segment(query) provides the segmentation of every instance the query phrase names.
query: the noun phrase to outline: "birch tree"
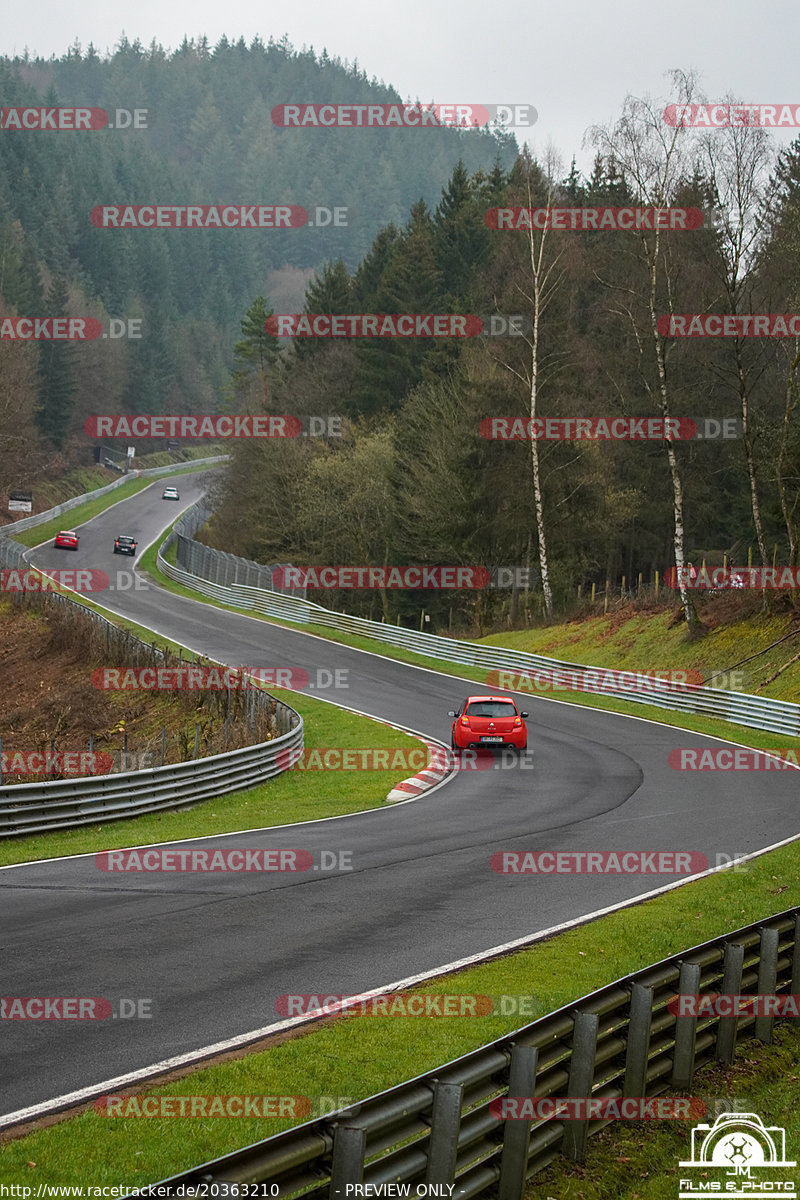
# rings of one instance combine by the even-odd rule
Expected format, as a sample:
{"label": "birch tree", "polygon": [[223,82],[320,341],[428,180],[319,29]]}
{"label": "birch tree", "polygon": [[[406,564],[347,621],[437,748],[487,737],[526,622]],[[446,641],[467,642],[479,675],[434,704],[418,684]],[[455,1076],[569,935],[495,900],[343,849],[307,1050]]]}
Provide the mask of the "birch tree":
{"label": "birch tree", "polygon": [[[725,298],[726,312],[739,315],[751,310],[754,281],[752,269],[764,237],[766,204],[774,155],[771,137],[763,127],[754,124],[729,126],[702,133],[699,143],[701,166],[709,187],[716,220],[716,255],[712,264]],[[743,445],[748,475],[751,509],[762,565],[768,565],[768,561],[754,456],[754,433],[751,420],[751,368],[746,362],[745,339],[737,336],[725,341],[731,345],[742,421]],[[729,96],[723,103],[735,104],[735,100]]]}
{"label": "birch tree", "polygon": [[[614,160],[624,179],[642,205],[655,208],[667,208],[690,171],[686,129],[679,124],[668,126],[663,119],[664,105],[648,97],[640,98],[628,95],[624,101],[622,117],[612,126],[593,126],[588,133],[588,139],[605,158]],[[620,311],[630,321],[641,359],[641,378],[648,393],[652,395],[665,421],[671,418],[670,392],[667,368],[667,349],[657,326],[662,294],[667,296],[668,308],[672,311],[672,284],[669,248],[661,229],[639,231],[643,280],[632,279],[620,292]],[[701,632],[702,626],[684,577],[686,561],[683,482],[673,440],[666,436],[665,443],[672,488],[673,524],[673,545],[681,603],[689,634],[693,636]],[[675,103],[692,104],[696,87],[693,75],[675,71],[671,73]],[[646,329],[640,329],[635,306],[642,302],[648,318]],[[655,382],[651,384],[651,373],[654,366]]]}
{"label": "birch tree", "polygon": [[[522,279],[516,279],[514,287],[525,303],[531,318],[531,330],[523,336],[527,346],[527,357],[521,361],[506,359],[499,360],[526,388],[528,395],[528,409],[531,422],[539,415],[543,376],[542,336],[545,314],[564,277],[560,264],[564,248],[557,247],[552,232],[546,228],[536,230],[532,218],[524,231],[526,238],[526,261]],[[549,619],[553,618],[554,608],[548,553],[540,445],[536,437],[530,436],[530,464],[537,543],[537,553],[545,615]],[[524,172],[524,187],[529,210],[535,207],[534,183],[544,187],[544,207],[550,210],[556,198],[558,159],[553,151],[549,149],[542,172],[525,151],[519,162]]]}

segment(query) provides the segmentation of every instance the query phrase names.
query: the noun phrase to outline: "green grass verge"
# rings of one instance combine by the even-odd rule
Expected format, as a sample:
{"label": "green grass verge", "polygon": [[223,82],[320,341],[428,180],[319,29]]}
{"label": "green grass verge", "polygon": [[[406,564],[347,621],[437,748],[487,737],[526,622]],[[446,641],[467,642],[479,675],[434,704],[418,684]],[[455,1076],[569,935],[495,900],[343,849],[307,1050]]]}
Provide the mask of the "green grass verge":
{"label": "green grass verge", "polygon": [[[201,1068],[172,1083],[146,1087],[144,1095],[253,1095],[310,1097],[318,1113],[321,1097],[336,1097],[335,1104],[354,1102],[469,1051],[620,977],[693,945],[781,911],[797,900],[797,846],[792,845],[546,940],[529,949],[414,988],[414,992],[526,997],[526,1016],[395,1018],[352,1014],[330,1020],[309,1033],[234,1060]],[[0,1181],[143,1185],[295,1125],[297,1121],[274,1119],[109,1118],[91,1110],[4,1145],[0,1159]],[[714,1074],[700,1072],[691,1091],[694,1096],[755,1096],[753,1078],[726,1071],[725,1089]],[[559,1184],[531,1194],[546,1196],[675,1195],[678,1189],[636,1193],[634,1172],[627,1172],[625,1182],[633,1190],[617,1193],[603,1173],[597,1177],[597,1192],[564,1192]],[[783,1075],[774,1109],[776,1118],[800,1112],[800,1093],[796,1069]],[[665,1143],[658,1153],[665,1163],[672,1159],[678,1131],[647,1128],[647,1137]],[[519,903],[535,906],[535,876],[518,878]],[[619,1140],[633,1136],[628,1128],[611,1139],[604,1170],[613,1175]],[[266,1025],[281,1018],[266,1009],[253,1024]],[[765,1071],[775,1073],[771,1048],[763,1049]],[[738,1061],[752,1060],[758,1043],[748,1043]],[[558,1181],[568,1168],[583,1183],[581,1174],[561,1163],[551,1178]],[[596,1142],[589,1141],[588,1160],[592,1164]],[[327,991],[325,979],[319,979],[319,992]],[[154,997],[154,1019],[158,1020],[158,1000]]]}
{"label": "green grass verge", "polygon": [[[746,615],[731,623],[718,623],[709,628],[705,636],[695,641],[687,641],[684,624],[674,619],[674,611],[639,612],[624,616],[596,616],[561,624],[491,635],[481,640],[483,645],[496,645],[589,665],[627,670],[689,669],[700,672],[707,679],[720,672],[723,677],[714,685],[797,703],[800,690],[800,662],[789,663],[800,649],[800,632],[795,614],[788,612]],[[719,620],[718,608],[730,607],[732,600],[720,597],[701,600],[701,617],[709,623]],[[734,667],[742,677],[730,678]],[[788,639],[774,646],[782,638]]]}
{"label": "green grass verge", "polygon": [[[169,579],[157,568],[157,547],[155,543],[141,555],[138,566],[161,586],[179,595],[228,611],[235,612],[298,632],[309,633],[327,640],[395,660],[451,675],[460,680],[470,680],[486,686],[487,671],[483,669],[455,664],[394,647],[376,639],[337,631],[324,626],[294,623],[243,610],[206,597]],[[649,719],[667,725],[736,742],[759,749],[800,749],[800,738],[753,729],[722,720],[673,711],[637,702],[587,694],[553,692],[552,700]],[[456,702],[463,697],[465,688],[454,686],[453,698]],[[651,669],[662,670],[686,664],[670,663],[663,665],[657,664]],[[496,638],[482,640],[482,644],[507,645]],[[619,669],[632,670],[635,664],[622,664]],[[604,662],[590,663],[587,658],[587,665],[607,666]],[[637,668],[644,669],[644,664],[640,661]],[[174,560],[174,550],[167,561]]]}
{"label": "green grass verge", "polygon": [[[164,811],[92,826],[0,841],[0,866],[114,848],[163,842],[318,819],[384,806],[387,793],[400,781],[415,772],[407,766],[398,769],[373,771],[358,770],[336,771],[292,769],[255,788],[208,800],[186,811]],[[305,722],[305,744],[307,749],[335,747],[356,748],[420,749],[420,741],[377,722],[295,692],[273,689],[269,692],[299,711]]]}

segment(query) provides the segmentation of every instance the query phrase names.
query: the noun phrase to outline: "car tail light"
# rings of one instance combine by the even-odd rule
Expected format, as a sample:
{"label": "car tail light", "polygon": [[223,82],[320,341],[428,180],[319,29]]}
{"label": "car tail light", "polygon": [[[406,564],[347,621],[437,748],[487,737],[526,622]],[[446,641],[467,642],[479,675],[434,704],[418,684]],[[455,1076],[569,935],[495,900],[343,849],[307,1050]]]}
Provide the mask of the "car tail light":
{"label": "car tail light", "polygon": [[464,726],[469,727],[470,721],[469,723],[469,718],[466,716],[462,716],[461,721],[460,723]]}
{"label": "car tail light", "polygon": [[522,721],[520,717],[518,715],[514,720],[514,725],[515,727],[520,726],[522,725]]}

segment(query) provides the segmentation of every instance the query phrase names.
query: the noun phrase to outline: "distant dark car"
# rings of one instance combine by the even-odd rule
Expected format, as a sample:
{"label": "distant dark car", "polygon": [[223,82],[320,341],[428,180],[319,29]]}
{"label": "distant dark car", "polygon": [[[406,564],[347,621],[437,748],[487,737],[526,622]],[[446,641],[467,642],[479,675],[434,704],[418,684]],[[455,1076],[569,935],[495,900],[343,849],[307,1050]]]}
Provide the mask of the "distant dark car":
{"label": "distant dark car", "polygon": [[449,715],[454,718],[451,729],[451,749],[458,750],[470,748],[511,747],[521,752],[527,750],[527,730],[524,719],[528,714],[519,710],[513,700],[508,697],[488,695],[468,696],[458,710],[451,710]]}
{"label": "distant dark car", "polygon": [[56,536],[54,544],[54,548],[64,548],[78,551],[79,546],[79,536],[73,531],[60,531]]}
{"label": "distant dark car", "polygon": [[180,496],[177,488],[173,487],[167,487],[163,490],[162,499],[169,500],[179,500]]}
{"label": "distant dark car", "polygon": [[134,538],[128,535],[120,535],[115,539],[114,546],[114,554],[118,553],[129,554],[135,557],[137,544]]}

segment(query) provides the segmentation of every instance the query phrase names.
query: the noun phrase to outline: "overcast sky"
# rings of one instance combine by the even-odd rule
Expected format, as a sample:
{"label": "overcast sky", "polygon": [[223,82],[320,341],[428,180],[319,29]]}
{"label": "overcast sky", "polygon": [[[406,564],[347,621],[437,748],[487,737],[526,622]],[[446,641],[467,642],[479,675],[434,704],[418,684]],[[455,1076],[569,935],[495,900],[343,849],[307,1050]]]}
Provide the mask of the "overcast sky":
{"label": "overcast sky", "polygon": [[[669,69],[697,70],[710,101],[731,94],[748,102],[800,104],[797,58],[800,6],[792,0],[673,0],[667,4],[633,0],[410,0],[390,4],[367,0],[304,0],[282,5],[263,0],[138,0],[134,6],[87,0],[74,8],[54,0],[27,0],[5,7],[1,33],[3,52],[61,56],[76,38],[85,47],[91,40],[100,52],[113,48],[122,33],[147,45],[155,38],[165,49],[174,49],[185,36],[207,35],[213,46],[222,35],[280,39],[285,33],[296,48],[307,46],[357,63],[369,75],[394,86],[403,97],[446,102],[533,104],[540,115],[531,133],[520,133],[540,156],[552,140],[568,166],[573,153],[584,171],[591,165],[592,151],[580,149],[587,126],[616,119],[626,94],[667,96]],[[782,145],[800,134],[798,130],[775,134]]]}

